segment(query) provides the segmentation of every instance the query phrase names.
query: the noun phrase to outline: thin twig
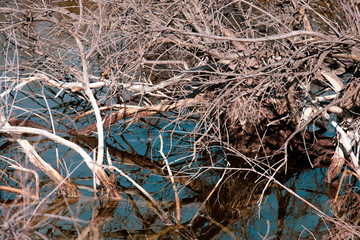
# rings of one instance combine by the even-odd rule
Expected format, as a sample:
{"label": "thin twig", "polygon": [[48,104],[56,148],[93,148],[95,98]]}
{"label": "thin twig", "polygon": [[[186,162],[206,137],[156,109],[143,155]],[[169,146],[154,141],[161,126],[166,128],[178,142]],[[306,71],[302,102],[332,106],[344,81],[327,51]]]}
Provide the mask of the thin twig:
{"label": "thin twig", "polygon": [[108,169],[112,169],[116,171],[122,176],[124,177],[129,181],[145,195],[154,205],[161,214],[161,217],[165,223],[165,224],[170,225],[172,225],[172,223],[168,216],[155,199],[142,187],[135,181],[121,170],[119,168],[112,166],[103,166],[103,167]]}
{"label": "thin twig", "polygon": [[202,209],[203,209],[205,205],[208,201],[217,188],[220,184],[225,176],[227,172],[225,169],[221,177],[217,182],[215,186],[213,187],[212,191],[208,194],[207,198],[203,202],[196,213],[193,216],[191,220],[188,225],[191,226],[193,226],[193,223],[196,218]]}
{"label": "thin twig", "polygon": [[159,152],[163,158],[169,175],[173,188],[175,197],[176,209],[176,216],[177,225],[180,226],[181,220],[181,212],[180,199],[178,193],[177,187],[176,187],[173,175],[166,156],[165,155],[163,151],[163,141],[161,133],[159,136],[160,142],[160,148]]}
{"label": "thin twig", "polygon": [[323,39],[332,42],[338,40],[335,36],[323,34],[323,33],[311,31],[302,30],[298,30],[286,33],[277,34],[264,37],[256,38],[242,38],[230,37],[218,36],[210,34],[198,33],[192,32],[188,32],[181,29],[172,28],[170,27],[165,27],[167,28],[156,29],[152,30],[157,32],[160,31],[167,31],[178,32],[185,35],[195,36],[207,38],[224,41],[228,41],[249,42],[260,42],[273,41],[290,38],[305,35],[322,38]]}

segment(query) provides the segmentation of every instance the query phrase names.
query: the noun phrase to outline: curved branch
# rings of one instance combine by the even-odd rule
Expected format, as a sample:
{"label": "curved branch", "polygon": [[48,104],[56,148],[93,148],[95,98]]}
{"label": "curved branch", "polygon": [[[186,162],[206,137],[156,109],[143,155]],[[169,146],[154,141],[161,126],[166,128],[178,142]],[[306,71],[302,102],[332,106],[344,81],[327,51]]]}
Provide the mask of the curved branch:
{"label": "curved branch", "polygon": [[105,172],[104,169],[97,165],[95,163],[89,155],[81,147],[74,143],[70,141],[44,130],[34,128],[26,127],[4,127],[0,129],[0,133],[17,134],[34,134],[41,135],[61,144],[66,146],[74,150],[80,154],[83,158],[85,162],[91,170],[105,187],[107,189],[107,193],[110,198],[121,199],[120,193],[118,192],[115,184],[111,182],[109,178]]}
{"label": "curved branch", "polygon": [[219,36],[207,34],[191,32],[188,32],[181,29],[172,28],[170,27],[165,27],[167,28],[156,29],[153,31],[167,31],[178,32],[182,34],[207,38],[218,40],[226,41],[245,42],[257,42],[274,41],[289,38],[298,36],[305,35],[316,37],[317,37],[330,41],[338,40],[335,36],[328,35],[318,32],[302,30],[298,30],[286,33],[277,34],[263,37],[255,38],[245,38],[229,37]]}

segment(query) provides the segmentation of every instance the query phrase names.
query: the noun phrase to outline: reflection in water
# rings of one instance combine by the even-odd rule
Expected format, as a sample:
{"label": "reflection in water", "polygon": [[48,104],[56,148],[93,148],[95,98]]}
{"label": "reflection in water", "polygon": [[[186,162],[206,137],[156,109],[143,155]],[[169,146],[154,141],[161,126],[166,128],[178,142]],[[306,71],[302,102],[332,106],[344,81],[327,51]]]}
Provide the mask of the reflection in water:
{"label": "reflection in water", "polygon": [[[224,150],[217,146],[213,147],[211,152],[203,151],[193,152],[194,137],[187,135],[194,129],[197,119],[197,115],[180,123],[171,112],[163,116],[156,115],[136,122],[121,121],[110,128],[106,137],[106,150],[113,166],[118,167],[146,190],[158,202],[159,206],[154,205],[138,188],[116,172],[108,171],[120,188],[124,199],[118,203],[109,201],[101,202],[97,197],[100,192],[93,192],[93,176],[78,154],[49,140],[36,136],[30,136],[29,140],[36,144],[39,154],[61,173],[65,175],[70,174],[72,180],[80,189],[84,197],[76,200],[53,195],[54,186],[43,173],[39,172],[41,194],[45,201],[38,202],[3,191],[1,193],[1,222],[7,224],[2,226],[2,231],[9,235],[38,237],[43,235],[49,238],[72,238],[85,239],[89,238],[134,239],[170,239],[178,237],[182,239],[261,239],[265,236],[280,239],[306,237],[313,234],[320,236],[327,232],[321,219],[302,202],[298,200],[288,192],[272,184],[268,186],[262,203],[257,205],[267,181],[250,171],[237,171],[248,167],[239,159],[225,156]],[[79,129],[95,121],[90,115],[73,121],[78,112],[85,112],[91,108],[80,100],[82,96],[68,92],[54,97],[57,93],[52,88],[44,87],[35,82],[23,88],[16,96],[17,104],[21,105],[23,109],[14,109],[14,113],[18,118],[27,120],[29,124],[38,124],[38,128],[50,129],[51,123],[47,121],[48,109],[45,104],[50,104],[53,118],[58,119],[56,131],[89,152],[93,152],[98,145],[96,134],[89,136],[69,136],[66,131],[75,127]],[[297,162],[298,166],[288,166],[288,174],[279,175],[277,179],[324,211],[330,213],[330,206],[323,182],[324,177],[320,169],[305,171],[306,167]],[[12,169],[3,157],[0,163],[2,168],[1,181],[12,186],[21,185],[33,192],[35,185],[33,174]],[[174,223],[176,216],[176,207],[173,189],[169,179],[169,174],[160,153],[160,133],[164,141],[163,151],[171,167],[175,183],[178,188],[181,202],[181,226],[165,225],[162,211],[168,214]],[[2,156],[17,160],[25,168],[37,170],[25,160],[14,143],[3,136],[0,148]],[[24,115],[24,108],[32,111]]]}
{"label": "reflection in water", "polygon": [[[30,164],[13,140],[1,135],[0,148],[1,186],[19,187],[33,193],[35,188],[41,188],[41,201],[1,190],[0,223],[3,235],[20,239],[29,236],[33,239],[47,238],[54,239],[101,239],[105,238],[118,239],[285,239],[307,238],[313,235],[319,237],[328,232],[322,220],[305,204],[275,184],[268,184],[268,180],[256,174],[240,159],[227,156],[225,150],[218,146],[194,151],[194,142],[199,138],[189,134],[195,127],[199,116],[192,116],[183,121],[175,121],[177,115],[167,111],[163,116],[158,115],[134,121],[122,120],[107,129],[106,141],[107,163],[118,168],[132,178],[154,198],[157,205],[137,187],[126,178],[111,170],[106,171],[118,186],[124,199],[119,202],[100,200],[99,196],[104,189],[94,190],[94,177],[79,155],[70,149],[38,136],[28,136],[29,141],[36,146],[39,154],[58,171],[78,186],[83,196],[79,199],[65,198],[54,194],[55,185],[44,174]],[[70,136],[69,129],[80,129],[93,123],[95,119],[89,115],[78,119],[78,114],[92,110],[82,94],[71,92],[60,92],[56,89],[46,87],[40,82],[32,82],[16,94],[9,97],[9,102],[15,101],[17,106],[22,107],[9,110],[13,115],[31,125],[41,129],[52,130],[52,123],[49,119],[49,111],[56,120],[55,129],[58,134],[72,141],[91,153],[98,147],[98,141],[96,133],[89,136]],[[330,216],[330,208],[339,216],[343,216],[341,209],[345,197],[351,198],[355,195],[334,192],[336,188],[328,191],[323,184],[324,175],[321,169],[309,170],[298,159],[293,166],[288,166],[287,174],[279,172],[277,179]],[[57,43],[49,44],[52,48],[46,50],[58,56],[67,67],[58,75],[72,80],[77,78],[67,72],[79,73],[79,60],[73,60],[78,53],[73,46],[74,42],[66,31],[59,31],[56,37]],[[161,148],[160,133],[165,142],[162,148],[174,176],[174,183],[179,191],[181,210],[181,225],[166,224],[164,213],[172,222],[176,222],[176,203],[173,189],[163,157],[159,152]],[[44,21],[35,21],[33,28],[45,42],[53,41],[46,38],[54,25]],[[27,58],[40,56],[34,47],[18,58],[23,68],[21,73],[26,73]],[[66,10],[77,17],[79,10],[74,1],[58,1],[55,5],[66,6]],[[41,181],[38,187],[33,172],[10,167],[12,160],[16,161],[24,168],[38,172]],[[52,16],[59,21],[72,19],[58,12]],[[108,89],[95,94],[98,99],[106,99]],[[96,9],[96,4],[89,1],[83,1],[84,7]],[[340,200],[330,205],[328,195]],[[348,217],[356,220],[358,212],[352,212]],[[38,63],[44,71],[48,68],[39,60]],[[51,63],[56,66],[58,60],[53,58]],[[119,41],[114,45],[119,48],[123,43]],[[1,65],[6,65],[3,58],[0,58]],[[95,66],[91,71],[98,74]],[[307,164],[307,159],[300,159]],[[124,54],[123,58],[131,58]],[[260,197],[264,200],[259,204]],[[355,199],[349,202],[359,201]]]}
{"label": "reflection in water", "polygon": [[[106,202],[102,203],[93,198],[83,198],[76,202],[71,202],[71,199],[59,199],[47,204],[43,204],[36,217],[26,224],[29,231],[33,229],[51,238],[65,237],[72,238],[80,235],[85,239],[89,236],[109,237],[113,239],[119,239],[131,237],[164,238],[181,234],[186,239],[196,236],[200,239],[232,239],[236,236],[251,239],[261,239],[259,234],[281,238],[288,237],[308,236],[307,228],[319,237],[324,230],[322,221],[303,204],[295,199],[287,192],[276,189],[267,198],[266,202],[261,207],[260,215],[256,214],[254,203],[248,202],[252,199],[247,196],[242,199],[227,199],[224,203],[224,197],[217,195],[199,216],[190,228],[177,230],[171,226],[166,226],[160,221],[153,206],[135,189],[127,188],[124,192],[127,196],[124,201],[118,203]],[[315,190],[309,186],[308,181],[319,175],[314,173],[305,173],[290,180],[289,184],[292,189],[303,191],[302,196],[312,200],[317,205],[325,207],[326,197],[324,189]],[[186,226],[190,219],[197,210],[203,200],[197,195],[182,192],[182,207],[183,225]],[[31,214],[36,205],[31,205],[25,208],[21,206],[12,208],[13,213],[24,217],[23,221],[17,221],[16,225],[22,224]],[[170,211],[174,211],[174,202],[166,201],[167,197],[162,194],[156,198],[163,204],[164,208]],[[157,191],[161,190],[153,187],[150,191],[155,197]],[[246,185],[242,178],[240,186]],[[235,192],[235,189],[225,189],[231,191]]]}
{"label": "reflection in water", "polygon": [[[180,124],[172,122],[172,116],[170,112],[166,122],[155,116],[143,122],[129,123],[124,122],[112,127],[111,134],[106,137],[106,148],[113,165],[119,168],[144,188],[156,199],[163,211],[167,212],[173,221],[176,217],[174,195],[163,159],[159,153],[160,143],[158,136],[162,134],[164,141],[164,152],[175,176],[174,180],[178,187],[181,201],[181,226],[163,224],[161,211],[144,194],[126,179],[113,172],[114,176],[124,198],[121,202],[100,201],[92,188],[93,180],[92,175],[78,155],[67,149],[40,138],[34,137],[40,149],[40,154],[61,171],[72,173],[71,178],[79,187],[84,197],[79,199],[55,198],[53,194],[44,202],[39,203],[30,199],[22,199],[6,192],[1,192],[2,206],[2,221],[10,224],[4,231],[18,231],[19,236],[27,234],[34,237],[43,235],[49,238],[71,238],[86,239],[90,238],[133,239],[170,239],[178,237],[182,239],[260,239],[265,236],[279,239],[305,237],[313,234],[320,236],[327,232],[321,219],[302,202],[293,197],[290,193],[272,184],[266,189],[264,201],[258,206],[258,201],[267,181],[256,174],[236,171],[236,167],[246,168],[246,165],[239,166],[239,159],[227,158],[228,164],[224,159],[224,152],[219,148],[214,147],[211,156],[207,152],[199,153],[194,157],[191,146],[194,140],[187,135],[195,125],[196,118]],[[304,171],[298,167],[289,166],[288,173],[277,177],[290,188],[329,214],[330,207],[323,182],[324,176],[321,170]],[[34,178],[30,175],[19,175],[2,161],[4,173],[1,181],[20,182],[31,189],[34,185]],[[93,136],[75,136],[70,139],[90,152],[97,146],[97,138]],[[14,159],[19,157],[14,144],[3,138],[1,144],[2,155]],[[58,105],[55,98],[52,104],[58,119],[73,106]],[[35,97],[27,98],[25,89],[24,95],[19,95],[19,101],[26,101],[30,108],[32,104],[41,104],[42,99]],[[50,183],[46,183],[44,175],[40,175],[42,179],[41,194],[46,197],[53,189]],[[59,159],[72,159],[71,163],[63,161],[55,161],[54,152],[57,147],[59,151]],[[31,114],[27,119],[45,126],[47,124]],[[91,117],[85,118],[77,126],[91,122]],[[52,99],[52,92],[46,89],[47,99]],[[59,125],[59,132],[66,126],[65,122]],[[22,162],[23,166],[33,168],[28,163]],[[66,117],[62,121],[72,121]]]}

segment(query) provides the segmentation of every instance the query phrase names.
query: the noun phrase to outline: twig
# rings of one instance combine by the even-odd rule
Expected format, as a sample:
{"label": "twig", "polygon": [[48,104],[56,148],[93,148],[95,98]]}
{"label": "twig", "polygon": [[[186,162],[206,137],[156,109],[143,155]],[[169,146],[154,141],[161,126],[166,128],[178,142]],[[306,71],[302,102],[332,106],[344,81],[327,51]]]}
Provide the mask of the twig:
{"label": "twig", "polygon": [[[102,120],[100,113],[99,107],[93,94],[89,86],[90,82],[89,81],[88,69],[88,65],[85,53],[82,42],[81,42],[79,37],[77,34],[77,32],[73,32],[69,30],[75,40],[78,47],[80,51],[81,62],[82,66],[82,72],[83,74],[81,79],[80,80],[84,86],[84,91],[88,98],[94,110],[96,120],[96,124],[98,137],[98,148],[97,161],[96,161],[98,165],[102,165],[103,163],[104,151],[104,132]],[[78,30],[81,27],[80,24]],[[87,56],[90,54],[89,52]],[[82,13],[81,16],[79,17],[82,17]],[[82,8],[79,9],[82,10]],[[81,22],[78,23],[81,24]]]}
{"label": "twig", "polygon": [[360,56],[359,56],[352,54],[332,54],[333,57],[340,58],[347,58],[352,59],[356,61],[360,62]]}
{"label": "twig", "polygon": [[339,36],[341,35],[340,33],[330,22],[324,15],[325,14],[321,14],[310,6],[309,4],[302,0],[298,1],[312,11],[328,25],[334,32],[335,33]]}
{"label": "twig", "polygon": [[331,107],[336,106],[341,103],[346,101],[351,98],[360,91],[360,84],[357,85],[357,86],[350,94],[346,95],[339,99],[337,99],[328,104],[324,107],[318,110],[316,113],[309,117],[310,118],[306,121],[297,126],[297,128],[287,139],[283,146],[283,148],[285,152],[285,160],[287,161],[288,150],[287,149],[290,141],[301,131],[305,129],[310,123],[330,109]]}
{"label": "twig", "polygon": [[286,33],[277,34],[264,37],[256,38],[243,38],[229,37],[219,36],[208,34],[198,33],[192,32],[188,32],[181,29],[172,28],[170,27],[165,27],[167,28],[155,29],[152,31],[169,31],[178,32],[185,35],[195,36],[207,38],[224,41],[228,41],[249,42],[258,42],[273,41],[290,38],[303,35],[307,35],[321,38],[332,42],[338,40],[335,36],[323,34],[323,33],[311,31],[299,30],[294,31]]}
{"label": "twig", "polygon": [[[222,170],[245,171],[253,172],[261,176],[266,178],[270,181],[274,181],[273,182],[281,187],[297,198],[303,202],[311,208],[321,216],[325,218],[327,220],[333,223],[337,224],[341,223],[346,224],[343,220],[339,219],[336,220],[332,218],[326,214],[317,207],[299,195],[291,189],[284,185],[274,178],[258,171],[256,169],[250,168],[241,168],[221,167],[210,167],[212,169]],[[209,169],[209,167],[205,168]],[[354,234],[358,234],[354,232]]]}
{"label": "twig", "polygon": [[57,171],[40,156],[32,145],[26,140],[20,138],[15,134],[22,134],[22,130],[29,134],[36,134],[34,130],[50,134],[48,131],[42,130],[34,128],[20,127],[13,127],[6,121],[5,117],[1,111],[0,114],[0,123],[3,123],[4,127],[0,128],[0,132],[8,133],[16,139],[16,141],[21,147],[26,155],[33,164],[41,169],[51,180],[55,182],[65,194],[73,196],[82,196],[77,188],[77,187],[67,180]]}
{"label": "twig", "polygon": [[104,170],[100,166],[96,165],[92,159],[81,147],[74,143],[70,141],[56,135],[48,132],[44,130],[34,128],[26,127],[4,127],[0,129],[0,133],[19,134],[25,134],[23,133],[41,135],[66,146],[74,150],[80,154],[83,158],[83,159],[90,169],[94,172],[96,176],[105,187],[106,188],[110,198],[117,199],[121,199],[121,196],[117,190],[117,187],[109,179],[107,175]]}
{"label": "twig", "polygon": [[194,215],[188,225],[191,226],[193,226],[193,223],[196,218],[200,212],[204,207],[206,203],[207,203],[210,198],[222,181],[224,177],[227,172],[226,169],[225,170],[222,175],[220,179],[218,180],[216,184],[212,190],[208,195],[204,202],[201,205],[198,210]]}
{"label": "twig", "polygon": [[137,183],[130,177],[123,172],[123,171],[116,167],[112,166],[102,166],[108,169],[112,169],[118,172],[119,172],[120,175],[124,177],[129,181],[145,195],[154,205],[158,209],[165,224],[170,225],[172,224],[168,216],[165,212],[153,197],[142,187]]}
{"label": "twig", "polygon": [[11,192],[25,196],[33,199],[38,200],[39,198],[40,197],[36,194],[30,193],[31,192],[26,192],[22,189],[20,189],[8,186],[4,186],[0,185],[0,190],[3,191]]}
{"label": "twig", "polygon": [[163,158],[169,175],[173,188],[175,197],[176,209],[176,213],[177,219],[176,217],[177,225],[180,226],[181,220],[181,216],[180,199],[178,193],[177,188],[175,184],[174,178],[170,167],[166,156],[165,155],[163,151],[163,141],[161,133],[159,136],[160,142],[160,148],[159,152]]}
{"label": "twig", "polygon": [[285,25],[278,17],[274,16],[268,12],[259,7],[255,5],[250,2],[243,0],[239,0],[236,2],[242,2],[263,13],[271,18],[277,22],[281,25],[288,30],[292,30],[288,27],[290,26]]}
{"label": "twig", "polygon": [[[15,90],[17,91],[21,89],[24,86],[34,81],[37,81],[39,77],[35,76],[34,77],[30,77],[25,79],[21,79],[21,82],[17,85],[15,87],[11,87],[4,91],[0,94],[0,98],[4,98],[5,96],[9,94],[13,91]],[[16,80],[12,78],[8,78],[0,77],[0,81],[1,80],[3,81],[8,80],[13,82],[15,80],[16,82]]]}
{"label": "twig", "polygon": [[38,173],[36,171],[22,167],[18,162],[14,160],[4,156],[0,156],[0,158],[9,163],[10,167],[21,171],[32,172],[30,173],[34,174],[35,180],[35,187],[36,185],[35,194],[35,199],[39,199],[40,197],[40,181]]}
{"label": "twig", "polygon": [[[105,117],[103,124],[103,126],[108,126],[121,120],[132,117],[134,118],[138,118],[150,116],[162,112],[169,111],[176,108],[190,107],[202,104],[202,97],[200,93],[199,95],[194,98],[188,99],[181,99],[174,103],[168,102],[163,102],[159,104],[147,107],[129,106],[129,107],[125,105],[123,108],[118,111],[112,113]],[[95,124],[91,124],[79,130],[73,130],[69,131],[70,134],[75,135],[89,135],[94,132],[96,128]]]}

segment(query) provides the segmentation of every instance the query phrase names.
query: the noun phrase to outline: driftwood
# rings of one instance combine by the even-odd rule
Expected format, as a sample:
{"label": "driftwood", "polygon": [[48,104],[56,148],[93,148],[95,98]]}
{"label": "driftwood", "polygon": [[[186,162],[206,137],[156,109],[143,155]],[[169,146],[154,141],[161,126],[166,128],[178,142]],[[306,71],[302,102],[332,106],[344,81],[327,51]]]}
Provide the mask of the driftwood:
{"label": "driftwood", "polygon": [[[197,98],[180,100],[174,103],[168,102],[163,102],[159,104],[153,106],[145,107],[129,106],[125,106],[120,110],[116,112],[112,113],[105,117],[103,125],[108,126],[112,125],[122,120],[130,118],[144,118],[160,113],[182,108],[198,106],[202,103],[202,99],[198,96]],[[82,129],[78,130],[70,130],[68,134],[75,135],[89,135],[96,131],[96,124],[92,124]]]}

